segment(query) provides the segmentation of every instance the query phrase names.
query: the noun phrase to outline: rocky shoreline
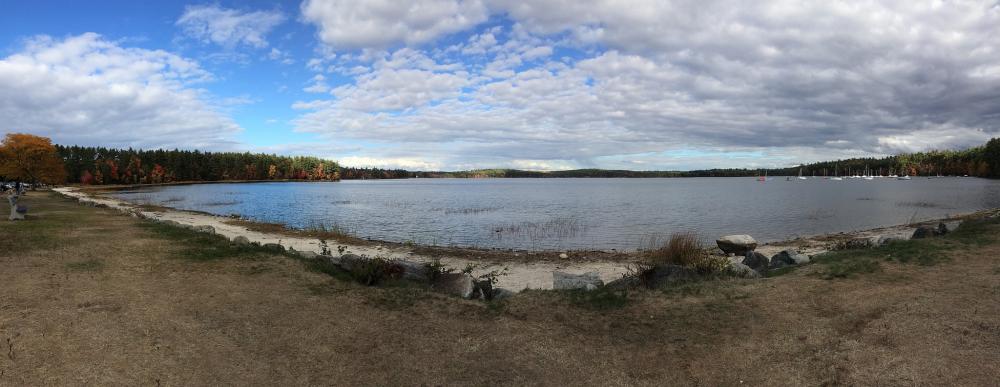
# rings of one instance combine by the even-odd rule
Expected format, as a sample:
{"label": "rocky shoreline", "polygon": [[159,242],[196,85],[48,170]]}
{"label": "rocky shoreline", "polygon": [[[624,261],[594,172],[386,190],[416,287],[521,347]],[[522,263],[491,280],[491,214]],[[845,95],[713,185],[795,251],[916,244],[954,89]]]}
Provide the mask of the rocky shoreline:
{"label": "rocky shoreline", "polygon": [[[630,270],[628,266],[638,260],[638,254],[614,254],[614,260],[582,259],[590,252],[566,252],[554,257],[543,255],[537,260],[527,260],[525,252],[494,252],[478,259],[426,253],[436,251],[427,247],[380,243],[345,243],[277,233],[262,232],[231,222],[225,217],[165,208],[148,209],[122,200],[91,194],[74,187],[60,187],[52,190],[86,205],[110,208],[140,218],[222,236],[236,243],[257,244],[267,248],[293,251],[308,259],[325,259],[338,266],[350,265],[363,257],[380,257],[400,263],[410,276],[427,276],[426,265],[432,263],[456,270],[472,267],[465,277],[454,275],[457,290],[452,292],[467,298],[472,296],[479,287],[474,279],[503,271],[506,275],[494,276],[491,287],[517,292],[526,289],[556,289],[595,288],[604,284],[618,283]],[[715,254],[729,257],[731,272],[738,276],[755,278],[768,269],[807,263],[812,256],[847,247],[873,247],[895,240],[909,239],[916,234],[952,231],[963,218],[998,213],[998,209],[946,219],[846,233],[822,235],[760,245],[748,235],[722,237],[717,243],[721,249],[713,249]],[[668,278],[671,272],[681,276],[682,270],[667,269],[668,273],[660,277]]]}

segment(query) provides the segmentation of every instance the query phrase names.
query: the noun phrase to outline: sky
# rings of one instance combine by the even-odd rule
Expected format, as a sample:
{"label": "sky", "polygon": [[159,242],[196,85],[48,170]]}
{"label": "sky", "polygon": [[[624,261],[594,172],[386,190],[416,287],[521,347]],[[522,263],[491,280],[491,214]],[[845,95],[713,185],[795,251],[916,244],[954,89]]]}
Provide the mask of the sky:
{"label": "sky", "polygon": [[21,132],[47,136],[61,144],[260,152],[327,157],[348,166],[404,168],[414,170],[461,170],[478,168],[679,170],[724,167],[778,167],[823,160],[975,146],[1000,135],[1000,3],[996,1],[906,1],[432,0],[407,2],[387,0],[223,1],[6,1],[0,1],[0,133]]}

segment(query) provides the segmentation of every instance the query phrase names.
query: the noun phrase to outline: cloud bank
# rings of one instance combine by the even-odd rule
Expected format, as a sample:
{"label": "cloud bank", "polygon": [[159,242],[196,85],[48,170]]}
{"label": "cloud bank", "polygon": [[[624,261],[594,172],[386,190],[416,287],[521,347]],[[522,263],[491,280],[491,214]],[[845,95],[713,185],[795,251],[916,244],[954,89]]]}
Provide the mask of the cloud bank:
{"label": "cloud bank", "polygon": [[[755,150],[776,163],[842,155],[877,154],[977,145],[1000,132],[1000,7],[985,1],[814,2],[770,1],[751,2],[615,1],[437,1],[417,3],[420,12],[401,14],[406,7],[389,7],[382,3],[309,0],[302,5],[304,19],[317,25],[319,40],[340,51],[340,69],[360,64],[369,71],[356,75],[352,84],[332,88],[329,97],[297,103],[304,113],[295,123],[299,131],[381,143],[381,156],[435,159],[443,166],[542,165],[606,166],[651,165],[673,151],[688,149],[741,151]],[[470,31],[466,40],[445,46],[461,28]],[[342,54],[358,47],[369,49],[355,56]],[[449,155],[422,153],[421,149]]]}
{"label": "cloud bank", "polygon": [[209,149],[229,149],[237,146],[233,138],[241,129],[232,119],[219,112],[220,106],[215,106],[196,85],[213,80],[213,76],[193,61],[164,51],[122,47],[92,32],[59,40],[44,35],[28,40],[23,50],[0,60],[0,119],[5,131],[33,133],[52,137],[56,143],[125,147],[171,147]]}

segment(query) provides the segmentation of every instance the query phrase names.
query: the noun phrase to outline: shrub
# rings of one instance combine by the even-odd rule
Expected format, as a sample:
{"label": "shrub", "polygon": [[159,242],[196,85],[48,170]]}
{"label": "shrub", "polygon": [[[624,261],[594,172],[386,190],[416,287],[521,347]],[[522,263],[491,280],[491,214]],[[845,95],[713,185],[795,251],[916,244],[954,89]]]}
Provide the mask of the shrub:
{"label": "shrub", "polygon": [[348,274],[356,281],[367,286],[374,286],[383,283],[388,280],[393,280],[401,278],[404,272],[404,268],[393,260],[380,257],[375,257],[371,258],[362,256],[357,258],[351,259],[350,262],[345,262]]}
{"label": "shrub", "polygon": [[451,268],[449,268],[442,264],[439,259],[435,259],[431,262],[425,263],[424,266],[426,270],[428,281],[433,284],[438,282],[445,275],[453,273],[455,271]]}
{"label": "shrub", "polygon": [[725,270],[729,264],[729,258],[709,255],[696,233],[688,232],[671,234],[666,243],[661,242],[658,238],[652,238],[649,243],[649,248],[645,251],[643,264],[639,264],[638,269],[667,265],[675,265],[687,267],[696,270],[700,273],[707,274],[720,272]]}
{"label": "shrub", "polygon": [[666,244],[656,237],[650,238],[649,247],[644,254],[647,262],[653,265],[668,265],[666,264],[685,266],[690,266],[699,261],[704,253],[703,248],[696,234],[688,232],[671,234]]}

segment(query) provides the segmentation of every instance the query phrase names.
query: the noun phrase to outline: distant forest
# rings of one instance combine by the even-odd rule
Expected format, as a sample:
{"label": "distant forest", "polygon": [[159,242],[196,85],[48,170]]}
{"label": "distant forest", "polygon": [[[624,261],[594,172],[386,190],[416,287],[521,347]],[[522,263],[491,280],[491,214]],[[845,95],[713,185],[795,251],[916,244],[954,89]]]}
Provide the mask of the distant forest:
{"label": "distant forest", "polygon": [[221,153],[179,150],[152,150],[112,149],[97,147],[64,146],[56,145],[56,151],[65,164],[68,182],[86,184],[131,184],[164,183],[178,181],[272,180],[340,180],[339,165],[335,162],[312,157],[290,157],[262,154],[240,153]]}
{"label": "distant forest", "polygon": [[88,184],[136,184],[193,181],[260,180],[316,180],[335,181],[343,179],[461,178],[559,178],[604,177],[640,178],[657,177],[746,177],[766,173],[771,176],[789,176],[797,174],[823,176],[861,174],[867,168],[875,174],[922,175],[963,175],[1000,178],[1000,138],[991,140],[982,146],[958,151],[934,151],[905,154],[880,158],[859,158],[822,162],[777,169],[716,169],[685,171],[642,171],[586,169],[544,172],[509,169],[489,169],[453,172],[425,172],[391,169],[341,167],[335,162],[313,157],[293,157],[246,153],[225,153],[179,150],[140,150],[56,145],[58,155],[64,161],[69,183]]}

